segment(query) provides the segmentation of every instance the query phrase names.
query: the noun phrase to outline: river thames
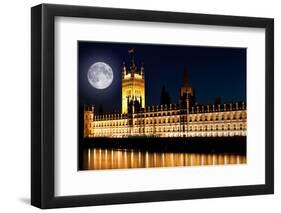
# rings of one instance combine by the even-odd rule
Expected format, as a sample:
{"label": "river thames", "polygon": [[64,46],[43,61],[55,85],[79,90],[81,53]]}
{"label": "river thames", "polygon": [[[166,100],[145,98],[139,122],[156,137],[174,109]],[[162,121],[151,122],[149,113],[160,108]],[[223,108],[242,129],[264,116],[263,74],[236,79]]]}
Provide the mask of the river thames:
{"label": "river thames", "polygon": [[235,164],[246,164],[246,155],[235,154],[217,153],[207,153],[167,152],[155,152],[141,151],[130,149],[116,149],[94,148],[83,148],[82,153],[80,166],[81,170],[93,170],[116,169],[143,168],[162,167],[171,167],[194,166],[220,165]]}

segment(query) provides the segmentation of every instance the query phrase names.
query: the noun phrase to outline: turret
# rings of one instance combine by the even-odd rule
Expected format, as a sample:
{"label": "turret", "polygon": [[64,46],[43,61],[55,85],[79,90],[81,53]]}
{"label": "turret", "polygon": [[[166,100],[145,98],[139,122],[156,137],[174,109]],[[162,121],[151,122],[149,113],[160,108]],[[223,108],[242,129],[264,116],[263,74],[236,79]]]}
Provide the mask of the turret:
{"label": "turret", "polygon": [[122,67],[122,79],[124,79],[126,75],[127,71],[126,70],[126,66],[125,62],[123,62]]}
{"label": "turret", "polygon": [[84,105],[84,138],[91,137],[92,137],[94,133],[94,129],[93,128],[92,123],[94,120],[94,110],[95,110],[93,105]]}
{"label": "turret", "polygon": [[141,68],[140,73],[142,77],[143,80],[144,78],[144,62],[141,63]]}
{"label": "turret", "polygon": [[188,72],[187,68],[185,68],[183,76],[183,85],[180,89],[180,97],[179,102],[181,106],[182,107],[187,109],[188,111],[190,107],[190,106],[194,105],[193,89],[189,81]]}

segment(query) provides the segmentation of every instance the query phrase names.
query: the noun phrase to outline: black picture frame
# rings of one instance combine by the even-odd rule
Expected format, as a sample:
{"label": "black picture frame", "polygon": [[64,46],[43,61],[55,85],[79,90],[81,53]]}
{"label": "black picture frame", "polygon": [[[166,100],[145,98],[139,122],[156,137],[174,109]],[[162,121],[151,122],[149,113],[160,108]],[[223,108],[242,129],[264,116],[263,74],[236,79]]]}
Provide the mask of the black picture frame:
{"label": "black picture frame", "polygon": [[[69,207],[127,203],[147,202],[205,198],[210,198],[266,194],[270,194],[274,193],[274,20],[270,18],[262,18],[215,15],[186,13],[170,12],[107,8],[95,7],[42,4],[31,8],[31,204],[37,207],[45,209],[50,208]],[[54,193],[55,185],[54,155],[55,145],[54,135],[55,131],[55,110],[54,106],[55,102],[54,97],[55,93],[54,76],[54,21],[57,16],[70,17],[97,18],[103,19],[124,20],[151,22],[174,23],[191,24],[264,28],[266,33],[265,63],[265,100],[266,104],[265,109],[265,162],[265,184],[258,185],[232,186],[210,188],[188,189],[120,193],[64,196],[56,197]]]}

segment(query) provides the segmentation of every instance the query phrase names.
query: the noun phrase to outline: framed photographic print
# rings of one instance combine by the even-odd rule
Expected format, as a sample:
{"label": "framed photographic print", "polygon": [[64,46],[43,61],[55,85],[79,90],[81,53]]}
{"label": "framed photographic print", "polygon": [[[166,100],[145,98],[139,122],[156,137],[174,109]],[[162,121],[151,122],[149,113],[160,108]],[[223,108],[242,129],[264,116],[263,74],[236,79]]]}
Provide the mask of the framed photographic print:
{"label": "framed photographic print", "polygon": [[31,188],[31,204],[41,208],[50,208],[129,203],[266,194],[271,194],[274,190],[274,127],[274,19],[170,12],[43,4],[31,8],[32,65],[31,70],[32,93]]}

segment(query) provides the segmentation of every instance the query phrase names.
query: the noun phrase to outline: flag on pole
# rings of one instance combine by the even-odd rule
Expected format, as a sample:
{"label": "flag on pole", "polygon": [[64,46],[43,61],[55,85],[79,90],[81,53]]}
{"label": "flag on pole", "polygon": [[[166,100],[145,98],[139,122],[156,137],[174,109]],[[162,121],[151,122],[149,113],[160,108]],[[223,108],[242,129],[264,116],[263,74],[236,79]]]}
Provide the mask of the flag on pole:
{"label": "flag on pole", "polygon": [[129,54],[134,53],[135,49],[133,48],[132,48],[128,50],[128,53],[131,53]]}

